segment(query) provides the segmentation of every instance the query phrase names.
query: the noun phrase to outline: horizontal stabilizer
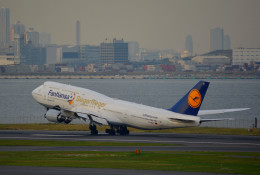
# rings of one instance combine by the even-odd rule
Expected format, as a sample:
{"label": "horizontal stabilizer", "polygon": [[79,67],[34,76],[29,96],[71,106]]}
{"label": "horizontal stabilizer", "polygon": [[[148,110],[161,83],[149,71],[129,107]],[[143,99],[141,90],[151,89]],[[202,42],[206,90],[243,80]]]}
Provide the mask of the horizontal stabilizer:
{"label": "horizontal stabilizer", "polygon": [[251,108],[235,108],[233,109],[224,109],[210,110],[201,110],[198,112],[198,116],[204,115],[219,114],[223,113],[232,112],[242,111],[250,109]]}
{"label": "horizontal stabilizer", "polygon": [[173,118],[169,118],[170,121],[174,122],[178,121],[176,122],[189,123],[195,123],[195,121],[193,120],[183,119]]}
{"label": "horizontal stabilizer", "polygon": [[220,118],[218,119],[202,119],[201,118],[200,123],[206,122],[217,121],[230,120],[235,120],[232,118]]}

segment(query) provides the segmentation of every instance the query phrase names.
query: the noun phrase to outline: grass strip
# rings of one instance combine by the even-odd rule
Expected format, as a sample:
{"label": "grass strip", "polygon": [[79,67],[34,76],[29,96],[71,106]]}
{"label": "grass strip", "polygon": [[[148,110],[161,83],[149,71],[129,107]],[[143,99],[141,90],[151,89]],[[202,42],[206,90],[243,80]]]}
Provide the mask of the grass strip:
{"label": "grass strip", "polygon": [[12,152],[0,152],[0,165],[19,166],[27,166],[70,167],[100,168],[130,169],[151,170],[183,171],[198,172],[226,173],[235,174],[259,174],[260,170],[260,153],[218,152],[194,152],[172,151],[162,152],[158,151],[154,152],[143,152],[139,154],[135,154],[135,152],[111,152],[89,151],[36,151],[16,152],[10,151]]}
{"label": "grass strip", "polygon": [[[194,134],[211,134],[232,135],[245,135],[260,136],[260,129],[251,129],[249,130],[245,128],[227,128],[205,127],[191,127],[189,128],[179,128],[163,130],[142,130],[131,128],[129,128],[130,132],[139,132],[160,133],[175,133]],[[67,124],[69,125],[61,124],[49,123],[47,124],[0,124],[0,130],[40,130],[61,131],[89,131],[88,125],[84,124]],[[98,125],[97,129],[100,131],[104,132],[108,127],[99,127]]]}
{"label": "grass strip", "polygon": [[0,146],[172,146],[183,145],[181,144],[174,144],[156,143],[145,143],[127,142],[103,142],[85,141],[65,141],[47,140],[0,140]]}

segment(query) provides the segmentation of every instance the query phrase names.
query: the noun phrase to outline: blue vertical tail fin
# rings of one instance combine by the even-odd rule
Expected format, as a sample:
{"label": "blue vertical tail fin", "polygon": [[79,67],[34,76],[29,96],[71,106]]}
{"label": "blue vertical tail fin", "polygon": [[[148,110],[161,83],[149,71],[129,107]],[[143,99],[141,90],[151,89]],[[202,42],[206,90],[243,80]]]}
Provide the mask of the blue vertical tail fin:
{"label": "blue vertical tail fin", "polygon": [[176,103],[173,107],[169,109],[170,111],[182,114],[197,116],[199,110],[205,95],[209,85],[209,82],[203,81],[199,81],[187,94]]}

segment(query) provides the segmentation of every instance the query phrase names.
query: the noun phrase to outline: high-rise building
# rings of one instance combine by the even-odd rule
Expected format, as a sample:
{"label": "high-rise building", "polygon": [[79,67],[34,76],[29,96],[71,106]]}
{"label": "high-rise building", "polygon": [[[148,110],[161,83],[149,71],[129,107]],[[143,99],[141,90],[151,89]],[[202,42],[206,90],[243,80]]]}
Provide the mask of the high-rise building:
{"label": "high-rise building", "polygon": [[231,48],[231,43],[229,35],[224,35],[224,50],[230,50]]}
{"label": "high-rise building", "polygon": [[88,45],[81,45],[80,48],[80,59],[85,62],[90,63],[95,63],[99,61],[100,61],[100,46]]}
{"label": "high-rise building", "polygon": [[225,49],[224,48],[224,29],[218,28],[213,28],[215,29],[211,29],[210,32],[210,51],[221,50]]}
{"label": "high-rise building", "polygon": [[22,25],[20,21],[15,22],[17,23],[11,25],[11,35],[10,33],[11,37],[11,42],[15,41],[14,40],[14,36],[17,35],[21,35],[19,36],[25,35],[26,29],[25,31],[25,26],[23,23]]}
{"label": "high-rise building", "polygon": [[134,41],[130,41],[132,42],[128,42],[128,47],[129,59],[134,58],[138,58],[139,56],[139,43]]}
{"label": "high-rise building", "polygon": [[0,48],[8,47],[8,46],[10,43],[10,12],[9,8],[0,7]]}
{"label": "high-rise building", "polygon": [[79,46],[80,44],[80,21],[76,21],[76,45]]}
{"label": "high-rise building", "polygon": [[15,34],[14,39],[15,45],[14,43],[15,49],[14,53],[15,59],[15,64],[20,64],[23,59],[24,54],[23,53],[25,44],[24,35]]}
{"label": "high-rise building", "polygon": [[44,47],[44,46],[52,44],[51,43],[51,35],[48,33],[42,32],[44,33],[40,33],[39,36],[39,44]]}
{"label": "high-rise building", "polygon": [[39,32],[35,31],[34,28],[29,28],[29,31],[26,32],[26,41],[27,43],[31,43],[34,47],[38,47],[39,45]]}
{"label": "high-rise building", "polygon": [[115,63],[114,58],[114,48],[113,43],[101,43],[100,46],[100,59],[102,64],[111,64]]}
{"label": "high-rise building", "polygon": [[128,43],[125,43],[123,39],[121,40],[116,40],[114,37],[113,42],[114,43],[108,42],[104,42],[100,44],[100,53],[101,63],[104,64],[124,63],[128,63]]}
{"label": "high-rise building", "polygon": [[193,42],[192,37],[193,36],[189,35],[186,37],[185,46],[185,50],[188,51],[192,56],[193,52]]}

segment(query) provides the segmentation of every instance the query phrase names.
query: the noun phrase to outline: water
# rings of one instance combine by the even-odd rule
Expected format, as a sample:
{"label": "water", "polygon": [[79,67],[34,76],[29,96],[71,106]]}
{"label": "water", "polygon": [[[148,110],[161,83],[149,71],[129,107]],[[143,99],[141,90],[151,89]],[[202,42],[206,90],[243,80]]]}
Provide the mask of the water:
{"label": "water", "polygon": [[[58,80],[51,80],[59,82],[87,88],[107,95],[116,98],[156,107],[167,109],[171,107],[199,81],[197,80],[171,80],[167,79],[163,80],[159,79],[145,80],[133,79],[129,80],[123,79],[60,79]],[[241,108],[248,107],[252,109],[246,111],[206,116],[203,118],[234,118],[234,121],[226,121],[205,123],[201,126],[226,127],[247,128],[251,127],[256,116],[260,124],[259,108],[260,100],[260,80],[225,80],[210,80],[210,85],[202,105],[201,109],[212,109]],[[2,79],[0,82],[0,97],[1,101],[0,110],[0,123],[46,123],[48,122],[43,116],[45,112],[45,108],[35,102],[31,95],[32,90],[44,82],[49,80],[41,79],[13,79]],[[74,120],[73,123],[82,123],[78,120]]]}

